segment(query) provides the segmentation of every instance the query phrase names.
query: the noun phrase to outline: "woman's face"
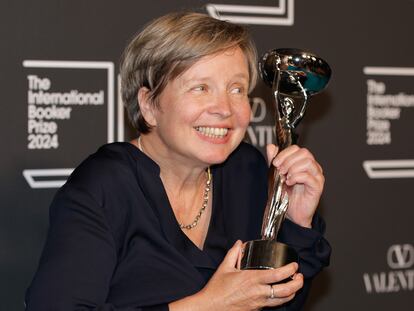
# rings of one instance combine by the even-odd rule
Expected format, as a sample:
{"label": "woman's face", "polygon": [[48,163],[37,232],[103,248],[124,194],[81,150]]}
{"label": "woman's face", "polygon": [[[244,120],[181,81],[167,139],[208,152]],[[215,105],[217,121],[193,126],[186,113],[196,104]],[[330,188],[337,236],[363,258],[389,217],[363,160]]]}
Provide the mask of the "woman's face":
{"label": "woman's face", "polygon": [[243,138],[250,119],[251,110],[248,98],[249,78],[248,64],[245,56],[240,48],[233,48],[220,53],[204,57],[197,62],[181,75],[175,79],[169,82],[159,98],[159,108],[153,112],[155,126],[151,132],[157,136],[158,145],[157,150],[163,152],[173,159],[189,165],[210,165],[223,162],[239,144]]}

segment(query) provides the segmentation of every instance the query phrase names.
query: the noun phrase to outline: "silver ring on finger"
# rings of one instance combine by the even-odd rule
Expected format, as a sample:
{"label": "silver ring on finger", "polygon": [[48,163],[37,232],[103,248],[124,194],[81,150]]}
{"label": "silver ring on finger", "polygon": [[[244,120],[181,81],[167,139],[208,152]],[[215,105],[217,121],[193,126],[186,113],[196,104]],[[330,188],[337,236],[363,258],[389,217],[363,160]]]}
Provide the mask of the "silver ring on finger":
{"label": "silver ring on finger", "polygon": [[269,297],[269,299],[273,299],[276,298],[273,286],[271,285],[270,284],[271,293]]}

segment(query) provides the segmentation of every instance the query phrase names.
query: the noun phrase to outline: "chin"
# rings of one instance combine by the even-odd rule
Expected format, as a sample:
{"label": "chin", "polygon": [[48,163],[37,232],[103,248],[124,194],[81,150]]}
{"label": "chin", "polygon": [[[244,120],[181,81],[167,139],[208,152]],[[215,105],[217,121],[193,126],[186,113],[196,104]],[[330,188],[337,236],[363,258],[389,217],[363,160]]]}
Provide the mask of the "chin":
{"label": "chin", "polygon": [[226,161],[230,154],[231,154],[232,150],[230,151],[225,151],[213,153],[206,155],[202,158],[204,158],[204,162],[210,164],[208,165],[213,165],[222,163]]}

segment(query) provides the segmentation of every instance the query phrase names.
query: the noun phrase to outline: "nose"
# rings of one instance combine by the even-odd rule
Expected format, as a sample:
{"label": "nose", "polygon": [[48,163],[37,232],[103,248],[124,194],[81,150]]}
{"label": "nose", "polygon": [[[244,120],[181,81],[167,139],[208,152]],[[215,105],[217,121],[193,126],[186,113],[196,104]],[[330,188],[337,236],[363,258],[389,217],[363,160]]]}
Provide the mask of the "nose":
{"label": "nose", "polygon": [[223,118],[226,118],[232,115],[232,104],[230,96],[226,93],[222,94],[218,94],[213,100],[210,107],[209,111],[211,114],[215,114]]}

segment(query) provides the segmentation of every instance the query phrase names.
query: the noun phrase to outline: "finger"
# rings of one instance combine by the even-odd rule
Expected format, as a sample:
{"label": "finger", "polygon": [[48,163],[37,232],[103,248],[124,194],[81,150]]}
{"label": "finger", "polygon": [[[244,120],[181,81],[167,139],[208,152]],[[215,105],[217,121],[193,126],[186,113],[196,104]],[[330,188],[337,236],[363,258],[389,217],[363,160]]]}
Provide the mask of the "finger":
{"label": "finger", "polygon": [[282,150],[277,154],[275,160],[274,158],[273,164],[278,168],[280,168],[283,163],[287,157],[288,157],[292,154],[293,154],[299,150],[301,149],[296,145],[292,145]]}
{"label": "finger", "polygon": [[282,305],[288,302],[294,298],[295,296],[295,294],[292,294],[292,295],[288,297],[282,298],[266,299],[266,300],[263,306],[266,307],[274,307]]}
{"label": "finger", "polygon": [[[260,289],[261,295],[260,293],[260,298],[257,300],[261,301],[261,305],[262,307],[269,306],[278,306],[283,304],[293,299],[297,291],[296,289],[298,284],[296,284],[292,285],[292,294],[286,296],[282,296],[277,293],[278,287],[275,286],[277,285],[272,285],[266,284],[268,285],[262,285]],[[288,291],[284,290],[282,291],[286,292]]]}
{"label": "finger", "polygon": [[306,191],[315,192],[320,193],[318,192],[322,192],[323,187],[324,183],[324,179],[323,175],[319,175],[315,176],[306,172],[301,172],[299,173],[293,174],[289,174],[285,182],[287,186],[293,186],[298,184],[302,184],[306,187]]}
{"label": "finger", "polygon": [[218,269],[219,270],[226,269],[224,270],[230,269],[234,269],[236,266],[240,255],[242,244],[241,240],[237,240],[233,246],[227,253],[225,257],[220,265]]}
{"label": "finger", "polygon": [[315,172],[319,171],[318,170],[318,166],[315,164],[316,162],[312,154],[305,148],[300,148],[293,152],[291,152],[287,155],[284,155],[283,160],[283,162],[279,163],[278,169],[281,174],[285,174],[299,161],[303,161],[301,160],[307,159],[312,162],[312,166],[316,167],[315,168]]}
{"label": "finger", "polygon": [[[307,172],[315,176],[322,173],[320,169],[320,167],[317,163],[317,162],[312,159],[308,158],[297,158],[291,162],[287,172],[282,173],[282,172],[279,173],[284,174],[288,173],[287,174],[287,178],[289,178],[289,174],[290,175],[302,172]],[[285,167],[285,165],[282,166]]]}
{"label": "finger", "polygon": [[295,273],[291,278],[293,279],[300,278],[304,279],[304,277],[302,273]]}
{"label": "finger", "polygon": [[242,243],[242,244],[240,248],[239,255],[237,261],[236,267],[239,271],[241,268],[241,261],[244,254],[245,249],[246,245],[247,242],[246,242]]}
{"label": "finger", "polygon": [[286,298],[294,294],[300,289],[303,287],[304,282],[303,275],[299,273],[295,277],[295,278],[288,282],[282,284],[278,284],[272,285],[273,287],[274,296],[277,298]]}
{"label": "finger", "polygon": [[284,160],[284,158],[292,153],[296,152],[297,150],[302,149],[297,145],[291,145],[286,147],[282,150],[279,150],[279,154],[278,152],[277,156],[280,160]]}
{"label": "finger", "polygon": [[253,271],[251,272],[255,272],[259,283],[264,284],[270,284],[279,282],[286,279],[294,274],[298,269],[298,264],[295,262],[289,264],[276,269],[266,270],[259,270]]}
{"label": "finger", "polygon": [[315,172],[319,172],[320,169],[321,171],[320,165],[317,165],[317,163],[314,157],[307,149],[303,148],[302,148],[291,154],[285,158],[283,163],[280,165],[280,169],[288,171],[291,168],[296,165],[297,162],[305,160],[309,161],[308,164],[315,168]]}
{"label": "finger", "polygon": [[272,144],[268,144],[266,147],[267,161],[269,166],[272,161],[276,156],[278,152],[279,148],[276,145]]}

